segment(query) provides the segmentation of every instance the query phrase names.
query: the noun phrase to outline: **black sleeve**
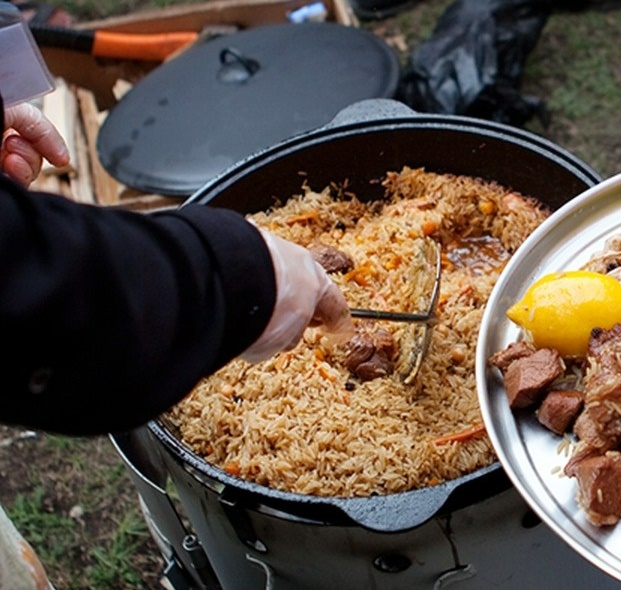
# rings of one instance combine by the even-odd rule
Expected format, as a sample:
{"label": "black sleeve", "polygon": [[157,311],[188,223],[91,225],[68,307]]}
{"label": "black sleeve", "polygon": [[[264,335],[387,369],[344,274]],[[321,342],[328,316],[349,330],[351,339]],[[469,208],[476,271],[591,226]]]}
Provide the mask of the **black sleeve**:
{"label": "black sleeve", "polygon": [[132,428],[156,416],[186,395],[200,378],[231,360],[257,339],[269,320],[275,300],[274,274],[269,253],[258,231],[235,212],[199,205],[187,205],[173,212],[148,215],[76,204],[59,196],[29,193],[2,176],[0,182],[0,318],[2,385],[0,389],[0,421],[69,434],[101,433]]}

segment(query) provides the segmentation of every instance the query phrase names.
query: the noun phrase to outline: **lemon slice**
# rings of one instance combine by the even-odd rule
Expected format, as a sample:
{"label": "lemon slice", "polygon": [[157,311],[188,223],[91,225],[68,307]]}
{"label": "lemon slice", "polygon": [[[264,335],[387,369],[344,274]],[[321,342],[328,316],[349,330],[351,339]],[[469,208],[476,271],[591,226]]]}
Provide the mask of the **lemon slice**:
{"label": "lemon slice", "polygon": [[507,310],[508,318],[526,331],[536,348],[548,347],[556,349],[564,357],[583,357],[586,353],[590,335],[593,328],[609,329],[617,323],[621,323],[621,283],[612,277],[600,273],[576,270],[545,275],[528,288],[522,299]]}

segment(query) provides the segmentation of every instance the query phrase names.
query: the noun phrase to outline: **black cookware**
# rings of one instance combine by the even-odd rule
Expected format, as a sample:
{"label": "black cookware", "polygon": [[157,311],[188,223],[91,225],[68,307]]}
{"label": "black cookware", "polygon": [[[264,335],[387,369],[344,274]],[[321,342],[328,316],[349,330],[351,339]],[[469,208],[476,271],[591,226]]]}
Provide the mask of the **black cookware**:
{"label": "black cookware", "polygon": [[[288,140],[247,158],[204,186],[187,201],[228,208],[246,213],[255,212],[297,193],[304,181],[319,191],[332,182],[347,183],[350,191],[379,196],[384,191],[378,181],[389,171],[398,170],[405,165],[442,173],[465,174],[499,182],[556,208],[600,180],[596,172],[571,154],[541,137],[503,125],[460,117],[418,115],[394,100],[370,100],[359,103],[340,113],[331,125]],[[196,469],[235,489],[252,502],[272,503],[291,512],[330,521],[351,520],[371,529],[381,531],[405,530],[419,525],[440,511],[485,497],[498,489],[496,484],[503,480],[498,464],[438,486],[394,495],[352,499],[309,497],[280,492],[237,479],[208,464],[185,448],[161,423],[155,421],[150,428],[166,449]]]}
{"label": "black cookware", "polygon": [[[281,571],[284,588],[313,587],[314,574],[321,575],[306,561],[324,558],[321,545],[333,543],[332,553],[345,542],[348,548],[334,565],[333,586],[324,581],[322,587],[346,588],[347,574],[335,572],[350,558],[352,588],[362,580],[371,580],[387,564],[374,561],[376,555],[414,555],[423,548],[418,537],[408,536],[410,531],[424,530],[423,538],[432,533],[427,521],[473,506],[511,488],[499,463],[437,486],[398,494],[360,498],[320,497],[281,492],[236,478],[205,462],[182,444],[161,420],[148,425],[148,447],[157,453],[175,484],[207,551],[228,588],[261,587],[247,561],[259,561]],[[231,208],[244,213],[255,212],[299,192],[303,182],[318,190],[333,182],[347,184],[350,190],[373,197],[382,195],[380,183],[386,172],[408,166],[479,177],[506,185],[556,208],[600,180],[598,173],[560,147],[532,133],[494,123],[460,117],[417,114],[394,100],[371,100],[357,103],[341,112],[329,125],[289,139],[238,162],[198,190],[187,202]],[[384,588],[400,587],[396,577]],[[406,562],[397,560],[401,572],[409,567]],[[296,540],[287,542],[282,539],[293,534]],[[280,563],[274,551],[281,552]]]}
{"label": "black cookware", "polygon": [[395,95],[399,80],[399,64],[396,54],[383,39],[365,30],[332,23],[292,23],[262,26],[198,43],[176,58],[165,63],[138,82],[109,113],[98,134],[98,152],[102,164],[111,175],[127,185],[143,191],[187,197],[209,180],[242,158],[280,141],[326,124],[342,109],[353,102],[371,98],[389,98]]}

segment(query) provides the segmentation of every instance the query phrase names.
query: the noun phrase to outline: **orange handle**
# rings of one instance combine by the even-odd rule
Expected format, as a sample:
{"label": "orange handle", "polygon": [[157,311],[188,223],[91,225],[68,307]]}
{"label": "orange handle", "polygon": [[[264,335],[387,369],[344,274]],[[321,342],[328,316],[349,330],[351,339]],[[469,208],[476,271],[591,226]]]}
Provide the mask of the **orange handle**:
{"label": "orange handle", "polygon": [[96,31],[91,52],[94,56],[125,59],[162,61],[175,52],[193,42],[197,39],[198,33],[193,31],[183,32],[175,32],[148,34],[137,34],[119,33],[108,31]]}

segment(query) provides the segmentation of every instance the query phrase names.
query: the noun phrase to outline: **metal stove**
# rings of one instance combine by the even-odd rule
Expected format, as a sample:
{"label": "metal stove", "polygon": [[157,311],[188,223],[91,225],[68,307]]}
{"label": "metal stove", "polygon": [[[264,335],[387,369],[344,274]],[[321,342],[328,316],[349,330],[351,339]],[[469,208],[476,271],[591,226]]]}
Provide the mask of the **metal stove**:
{"label": "metal stove", "polygon": [[[256,510],[236,509],[235,502],[181,465],[172,463],[155,447],[147,429],[141,429],[130,434],[112,437],[112,441],[123,459],[136,486],[146,521],[164,559],[163,581],[172,590],[440,590],[447,588],[458,590],[581,590],[586,587],[601,590],[619,590],[621,584],[589,563],[570,548],[537,517],[513,487],[464,508],[431,519],[417,528],[397,533],[380,533],[357,526],[336,526],[299,518],[260,505]],[[173,500],[166,489],[172,479],[179,497]]]}

